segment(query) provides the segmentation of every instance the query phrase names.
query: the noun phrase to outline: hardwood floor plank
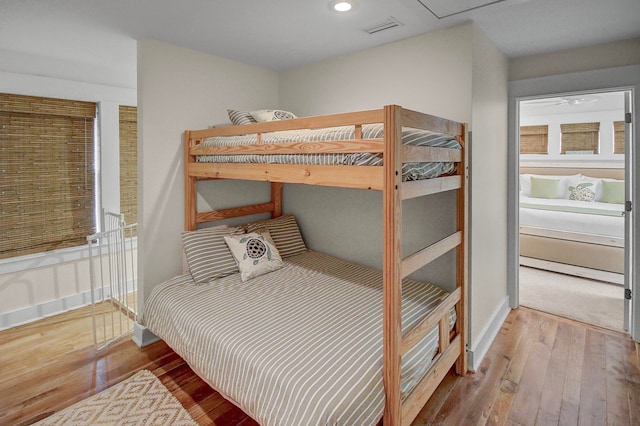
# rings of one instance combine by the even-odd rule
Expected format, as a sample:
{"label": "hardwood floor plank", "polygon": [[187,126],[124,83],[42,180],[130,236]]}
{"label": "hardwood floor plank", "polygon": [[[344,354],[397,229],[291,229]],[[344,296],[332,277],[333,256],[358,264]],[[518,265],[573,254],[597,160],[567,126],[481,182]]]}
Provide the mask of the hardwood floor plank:
{"label": "hardwood floor plank", "polygon": [[565,377],[567,366],[572,333],[572,326],[561,322],[558,327],[542,391],[539,408],[536,419],[536,425],[551,425],[559,423],[560,412],[562,399],[557,397],[562,394],[565,383]]}
{"label": "hardwood floor plank", "polygon": [[578,420],[580,424],[595,425],[606,424],[607,403],[606,394],[606,383],[605,340],[603,334],[592,330],[586,330],[584,361]]}
{"label": "hardwood floor plank", "polygon": [[567,370],[565,376],[565,383],[562,395],[562,400],[560,414],[560,424],[573,425],[577,425],[579,409],[582,378],[582,372],[584,361],[585,342],[586,334],[586,328],[573,325],[568,357]]}
{"label": "hardwood floor plank", "polygon": [[547,318],[543,318],[538,327],[530,336],[531,343],[525,363],[523,367],[523,372],[511,408],[509,419],[523,425],[533,425],[537,415],[548,366],[551,357],[551,353],[557,330],[558,323],[551,321]]}
{"label": "hardwood floor plank", "polygon": [[[524,336],[528,334],[529,318],[520,310],[516,310],[514,315],[509,314],[508,318],[514,319],[510,325],[509,330],[505,338],[505,343],[495,349],[501,351],[503,355],[509,359],[509,369],[512,369],[511,364],[519,352],[519,348]],[[517,386],[518,385],[506,378],[506,375],[501,379],[497,394],[486,422],[489,425],[503,425],[507,420],[511,407]]]}
{"label": "hardwood floor plank", "polygon": [[628,394],[629,386],[628,381],[620,378],[619,373],[625,370],[624,360],[625,352],[623,342],[610,336],[605,336],[606,360],[606,390],[607,424],[614,425],[631,425]]}

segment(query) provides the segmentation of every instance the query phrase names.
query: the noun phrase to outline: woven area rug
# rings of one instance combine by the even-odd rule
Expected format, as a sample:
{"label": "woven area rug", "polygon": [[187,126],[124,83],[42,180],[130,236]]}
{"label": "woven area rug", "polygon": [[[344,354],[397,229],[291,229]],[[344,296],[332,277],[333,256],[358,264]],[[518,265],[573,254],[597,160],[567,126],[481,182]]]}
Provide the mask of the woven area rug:
{"label": "woven area rug", "polygon": [[538,269],[521,266],[519,278],[519,303],[524,306],[559,316],[618,331],[623,331],[624,301],[623,303],[624,290],[622,286]]}
{"label": "woven area rug", "polygon": [[125,380],[99,393],[77,403],[35,424],[40,425],[128,425],[148,425],[161,426],[170,425],[187,426],[197,425],[177,399],[168,391],[156,376],[147,370],[142,370]]}

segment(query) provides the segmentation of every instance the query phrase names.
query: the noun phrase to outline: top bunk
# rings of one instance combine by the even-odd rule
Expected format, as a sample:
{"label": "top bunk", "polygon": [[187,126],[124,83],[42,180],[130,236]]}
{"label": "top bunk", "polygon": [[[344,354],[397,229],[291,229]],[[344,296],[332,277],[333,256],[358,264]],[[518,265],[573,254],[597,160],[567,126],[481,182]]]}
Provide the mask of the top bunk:
{"label": "top bunk", "polygon": [[384,190],[385,168],[402,175],[403,199],[440,191],[460,188],[462,171],[459,165],[464,157],[465,125],[454,121],[410,110],[390,104],[381,109],[212,128],[185,132],[185,176],[198,180],[215,178],[251,180],[287,183],[296,183],[362,189]]}

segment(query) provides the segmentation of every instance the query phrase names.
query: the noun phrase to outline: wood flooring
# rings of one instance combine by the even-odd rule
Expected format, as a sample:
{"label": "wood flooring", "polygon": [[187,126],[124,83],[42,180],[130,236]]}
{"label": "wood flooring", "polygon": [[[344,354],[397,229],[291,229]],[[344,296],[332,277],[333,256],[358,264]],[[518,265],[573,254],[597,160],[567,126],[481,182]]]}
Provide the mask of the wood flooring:
{"label": "wood flooring", "polygon": [[[414,422],[414,426],[436,424],[461,425],[640,425],[640,348],[628,336],[524,308],[511,311],[477,372],[462,376],[448,375]],[[185,407],[200,425],[249,426],[257,424],[231,403],[225,400],[194,374],[184,361],[161,341],[140,349],[128,337],[99,352],[93,351],[90,310],[85,308],[0,332],[0,425],[28,425],[125,379],[141,369],[151,370]]]}

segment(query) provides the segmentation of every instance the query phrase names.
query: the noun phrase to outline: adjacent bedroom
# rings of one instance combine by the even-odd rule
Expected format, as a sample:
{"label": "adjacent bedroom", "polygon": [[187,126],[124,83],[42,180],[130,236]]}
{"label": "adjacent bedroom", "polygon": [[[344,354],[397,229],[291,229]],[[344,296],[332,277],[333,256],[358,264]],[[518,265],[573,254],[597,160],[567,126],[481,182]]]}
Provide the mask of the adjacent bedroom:
{"label": "adjacent bedroom", "polygon": [[625,244],[625,91],[573,94],[520,101],[519,227],[520,253],[519,285],[521,305],[617,331],[627,330],[629,325],[624,322]]}

